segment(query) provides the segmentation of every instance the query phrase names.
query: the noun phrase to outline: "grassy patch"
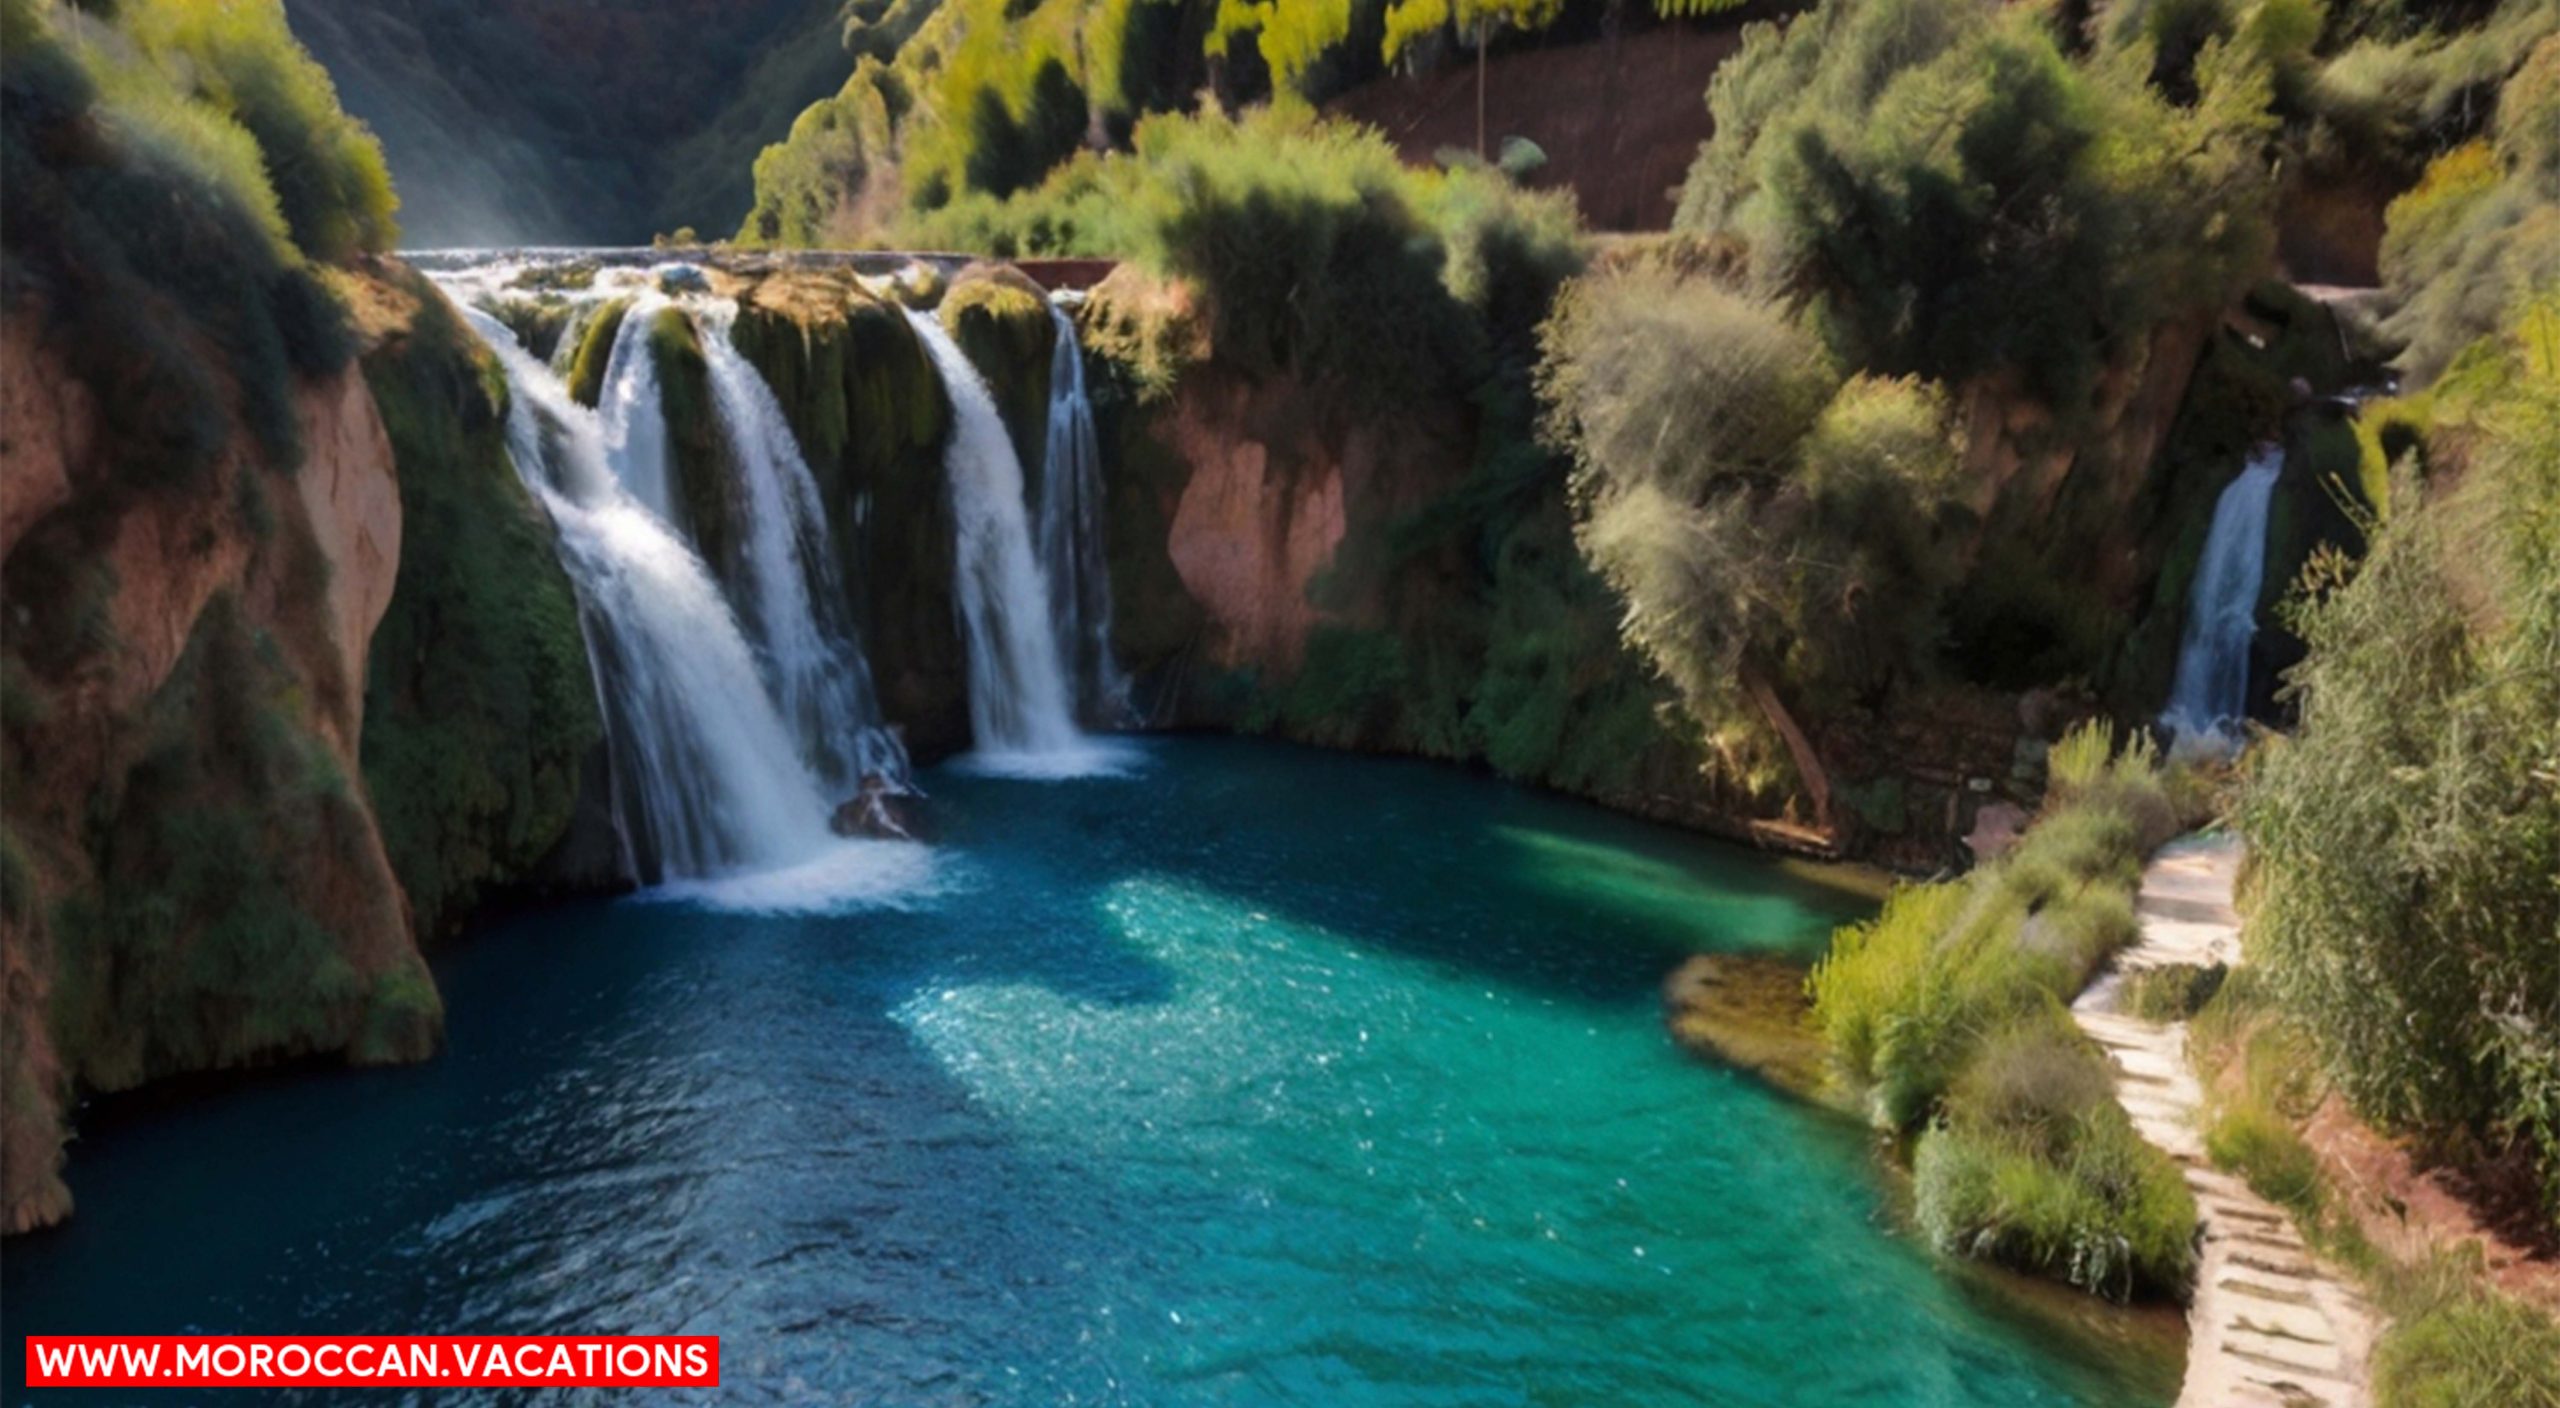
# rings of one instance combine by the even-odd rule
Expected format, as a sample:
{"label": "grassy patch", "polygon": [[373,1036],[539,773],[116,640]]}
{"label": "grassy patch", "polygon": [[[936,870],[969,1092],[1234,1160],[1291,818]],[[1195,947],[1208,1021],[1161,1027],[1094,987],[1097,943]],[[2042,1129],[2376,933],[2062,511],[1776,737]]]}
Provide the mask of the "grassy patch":
{"label": "grassy patch", "polygon": [[2113,953],[2139,936],[2132,905],[2143,857],[2178,820],[2155,755],[2139,744],[2118,750],[2103,726],[2090,726],[2057,744],[2048,765],[2054,784],[2046,810],[2009,855],[1962,880],[1898,888],[1876,919],[1841,930],[1809,981],[1815,1020],[1829,1042],[1835,1077],[1862,1095],[1874,1121],[1888,1129],[1922,1129],[1913,1159],[1920,1223],[1935,1245],[1957,1254],[1992,1260],[2118,1298],[2182,1293],[2192,1269],[2193,1200],[2167,1156],[2141,1139],[2117,1101],[2107,1060],[2072,1024],[2063,1006]]}
{"label": "grassy patch", "polygon": [[2187,1021],[2202,1011],[2221,987],[2229,971],[2222,965],[2171,964],[2142,969],[2126,976],[2123,986],[2123,1004],[2126,1011],[2142,1020],[2163,1024]]}
{"label": "grassy patch", "polygon": [[2385,1277],[2382,1300],[2394,1319],[2376,1347],[2372,1380],[2378,1408],[2465,1408],[2493,1404],[2508,1408],[2560,1408],[2560,1324],[2531,1307],[2498,1294],[2484,1284],[2476,1247]]}
{"label": "grassy patch", "polygon": [[1922,1135],[1914,1157],[1916,1209],[1921,1227],[1940,1250],[2015,1267],[2118,1299],[2183,1295],[2193,1271],[2194,1202],[2175,1166],[2141,1138],[2116,1100],[2107,1061],[2056,1007],[1992,1037],[1951,1094],[1943,1118]]}

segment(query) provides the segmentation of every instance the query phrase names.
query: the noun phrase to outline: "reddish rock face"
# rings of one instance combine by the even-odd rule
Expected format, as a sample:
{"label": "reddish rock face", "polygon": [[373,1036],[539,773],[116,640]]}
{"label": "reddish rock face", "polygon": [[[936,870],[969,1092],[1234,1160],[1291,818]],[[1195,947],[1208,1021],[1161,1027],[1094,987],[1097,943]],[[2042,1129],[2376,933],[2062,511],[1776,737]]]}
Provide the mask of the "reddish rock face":
{"label": "reddish rock face", "polygon": [[1306,636],[1321,618],[1307,594],[1316,574],[1330,562],[1345,533],[1343,466],[1326,455],[1294,467],[1275,467],[1272,446],[1255,439],[1229,437],[1230,427],[1248,416],[1257,392],[1236,386],[1221,394],[1185,395],[1161,431],[1194,469],[1178,500],[1167,550],[1185,585],[1216,626],[1215,659],[1231,667],[1258,663],[1294,671],[1303,654]]}
{"label": "reddish rock face", "polygon": [[[0,923],[0,1071],[10,1093],[0,1134],[0,1230],[17,1231],[60,1219],[71,1207],[60,1173],[64,1106],[83,1089],[178,1073],[151,1033],[120,1033],[142,1057],[95,1066],[56,1031],[49,1003],[65,953],[50,926],[54,902],[107,884],[86,841],[101,798],[125,819],[147,814],[162,799],[135,779],[171,733],[217,712],[275,710],[285,727],[318,741],[349,790],[322,845],[268,848],[275,874],[240,877],[242,884],[276,882],[354,975],[356,998],[305,1018],[306,1029],[257,1035],[262,1014],[207,1015],[214,1066],[327,1050],[369,1059],[423,1055],[439,1037],[433,998],[367,1036],[364,992],[386,980],[428,982],[411,934],[407,906],[362,793],[358,750],[367,646],[391,596],[400,551],[401,513],[391,449],[371,392],[354,366],[294,392],[304,458],[298,467],[268,465],[246,432],[197,480],[163,487],[111,482],[95,400],[40,343],[35,317],[13,317],[0,349],[0,441],[9,465],[0,528],[0,565],[25,550],[79,565],[83,586],[54,573],[11,572],[19,603],[55,608],[79,590],[100,590],[98,644],[51,663],[25,687],[42,690],[44,706],[11,723],[9,826],[25,874]],[[275,661],[259,699],[215,699],[168,689],[217,600],[235,602],[240,621]]]}
{"label": "reddish rock face", "polygon": [[[1609,231],[1661,230],[1670,227],[1681,184],[1713,126],[1703,97],[1718,66],[1740,47],[1743,23],[1766,15],[1756,12],[1697,21],[1676,21],[1609,38],[1495,54],[1483,70],[1484,128],[1492,145],[1516,135],[1537,143],[1548,159],[1525,178],[1532,188],[1571,190],[1591,227]],[[1328,110],[1378,128],[1410,163],[1428,166],[1443,149],[1475,150],[1478,71],[1472,56],[1461,54],[1434,72],[1379,78],[1328,104]]]}

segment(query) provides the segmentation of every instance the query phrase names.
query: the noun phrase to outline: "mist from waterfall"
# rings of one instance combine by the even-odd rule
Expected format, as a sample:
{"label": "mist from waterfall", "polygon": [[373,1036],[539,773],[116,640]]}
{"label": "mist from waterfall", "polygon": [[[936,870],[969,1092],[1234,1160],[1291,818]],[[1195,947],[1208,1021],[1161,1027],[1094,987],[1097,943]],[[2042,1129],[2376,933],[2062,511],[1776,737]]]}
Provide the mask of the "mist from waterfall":
{"label": "mist from waterfall", "polygon": [[986,382],[936,317],[908,309],[906,315],[930,355],[950,396],[954,423],[944,463],[955,527],[955,590],[966,646],[971,724],[981,766],[1036,774],[1080,770],[1091,750],[1074,722],[1073,695],[1052,623],[1049,588],[1033,549],[1025,504],[1023,470]]}
{"label": "mist from waterfall", "polygon": [[874,772],[902,786],[911,784],[904,748],[882,724],[871,674],[855,637],[823,495],[778,400],[760,374],[740,355],[731,339],[738,308],[729,300],[711,300],[702,305],[695,319],[738,492],[746,602],[741,611],[758,643],[772,693],[832,795],[844,795]]}
{"label": "mist from waterfall", "polygon": [[1099,444],[1086,383],[1086,370],[1073,319],[1054,302],[1050,308],[1056,331],[1050,379],[1047,436],[1039,496],[1038,547],[1050,595],[1052,624],[1058,651],[1074,685],[1076,704],[1084,717],[1104,722],[1121,722],[1128,710],[1128,683],[1116,666],[1111,647],[1111,596],[1105,545]]}
{"label": "mist from waterfall", "polygon": [[2257,608],[2262,589],[2269,509],[2284,457],[2281,446],[2268,444],[2253,450],[2242,472],[2220,495],[2190,592],[2189,609],[2172,694],[2160,720],[2181,749],[2228,749],[2237,745],[2247,709],[2251,651],[2257,628]]}

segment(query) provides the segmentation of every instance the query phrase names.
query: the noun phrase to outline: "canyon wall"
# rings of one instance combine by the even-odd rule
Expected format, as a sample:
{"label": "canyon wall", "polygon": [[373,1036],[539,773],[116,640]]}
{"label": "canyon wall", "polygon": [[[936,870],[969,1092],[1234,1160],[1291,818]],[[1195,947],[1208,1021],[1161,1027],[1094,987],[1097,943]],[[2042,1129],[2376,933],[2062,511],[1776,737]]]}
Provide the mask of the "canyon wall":
{"label": "canyon wall", "polygon": [[391,596],[404,531],[389,438],[361,376],[351,368],[293,390],[301,464],[279,464],[245,433],[235,433],[207,475],[148,489],[117,478],[98,453],[100,407],[40,339],[41,318],[21,308],[0,343],[0,448],[10,466],[4,557],[15,619],[9,654],[7,992],[5,1222],[12,1231],[61,1217],[70,1200],[59,1173],[63,1107],[76,1091],[118,1089],[178,1071],[317,1053],[386,1061],[424,1055],[437,1041],[442,1016],[362,786],[359,764],[366,651]]}
{"label": "canyon wall", "polygon": [[[155,475],[128,459],[109,405],[70,372],[39,306],[13,307],[0,346],[0,451],[9,467],[0,501],[0,555],[12,616],[5,655],[6,903],[0,910],[6,1128],[0,1128],[0,1225],[17,1232],[69,1212],[62,1151],[76,1100],[173,1075],[317,1056],[363,1063],[417,1059],[437,1046],[443,1014],[418,938],[458,923],[491,885],[528,873],[564,830],[579,758],[594,736],[592,687],[544,527],[494,439],[498,410],[440,298],[395,274],[352,279],[370,345],[362,361],[292,381],[290,438],[259,434],[235,417],[201,466]],[[520,717],[492,720],[513,636],[551,636],[549,699]],[[563,733],[546,780],[510,768]],[[494,574],[464,584],[438,569],[471,552]],[[479,435],[479,457],[453,452]]]}
{"label": "canyon wall", "polygon": [[[1801,720],[1841,802],[1833,835],[1811,831],[1802,778],[1740,782],[1671,704],[1669,693],[1617,639],[1617,604],[1583,568],[1570,537],[1560,465],[1525,490],[1527,504],[1491,521],[1472,518],[1492,434],[1479,406],[1457,396],[1380,415],[1289,375],[1245,368],[1218,354],[1180,291],[1126,268],[1098,287],[1081,314],[1104,398],[1120,645],[1156,726],[1262,729],[1316,743],[1459,759],[1645,815],[1764,844],[1929,868],[1964,860],[1959,843],[1986,806],[2031,806],[2041,793],[2044,744],[2099,704],[2085,689],[2047,688],[2062,672],[1941,683],[1818,713]],[[2142,616],[2166,546],[2151,522],[2173,499],[2154,480],[2209,326],[2161,327],[2070,424],[2014,391],[1985,383],[1960,398],[1973,432],[1967,472],[1973,559],[2020,525],[2068,517],[2074,528],[2041,536],[2098,568],[2090,590],[2118,622]],[[1178,364],[1177,376],[1137,367],[1149,360]]]}

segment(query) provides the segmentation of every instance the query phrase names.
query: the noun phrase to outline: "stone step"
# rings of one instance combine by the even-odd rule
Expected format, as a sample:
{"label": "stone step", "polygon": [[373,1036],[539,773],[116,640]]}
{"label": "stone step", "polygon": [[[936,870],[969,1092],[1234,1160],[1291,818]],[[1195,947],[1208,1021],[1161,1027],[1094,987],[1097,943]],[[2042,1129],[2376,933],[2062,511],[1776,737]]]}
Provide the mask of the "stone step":
{"label": "stone step", "polygon": [[2252,1303],[2232,1310],[2227,1317],[2226,1330],[2251,1332],[2268,1338],[2287,1340],[2309,1346],[2334,1348],[2337,1342],[2335,1327],[2317,1307]]}
{"label": "stone step", "polygon": [[2279,1404],[2286,1408],[2332,1408],[2345,1401],[2346,1386],[2338,1381],[2323,1379],[2316,1387],[2284,1372],[2259,1368],[2239,1386],[2243,1393],[2257,1393],[2264,1397],[2244,1401]]}
{"label": "stone step", "polygon": [[2288,1287],[2274,1286],[2236,1276],[2226,1276],[2215,1284],[2221,1289],[2240,1297],[2271,1304],[2310,1307],[2315,1303],[2309,1292]]}
{"label": "stone step", "polygon": [[2310,1280],[2318,1275],[2316,1268],[2307,1260],[2280,1257],[2261,1251],[2241,1251],[2235,1250],[2226,1257],[2227,1264],[2266,1276],[2296,1280]]}
{"label": "stone step", "polygon": [[2334,1379],[2343,1367],[2343,1358],[2335,1345],[2314,1345],[2288,1339],[2260,1335],[2244,1330],[2234,1330],[2223,1333],[2220,1342],[2225,1351],[2235,1353],[2258,1367],[2278,1369],[2290,1374],[2315,1375]]}

